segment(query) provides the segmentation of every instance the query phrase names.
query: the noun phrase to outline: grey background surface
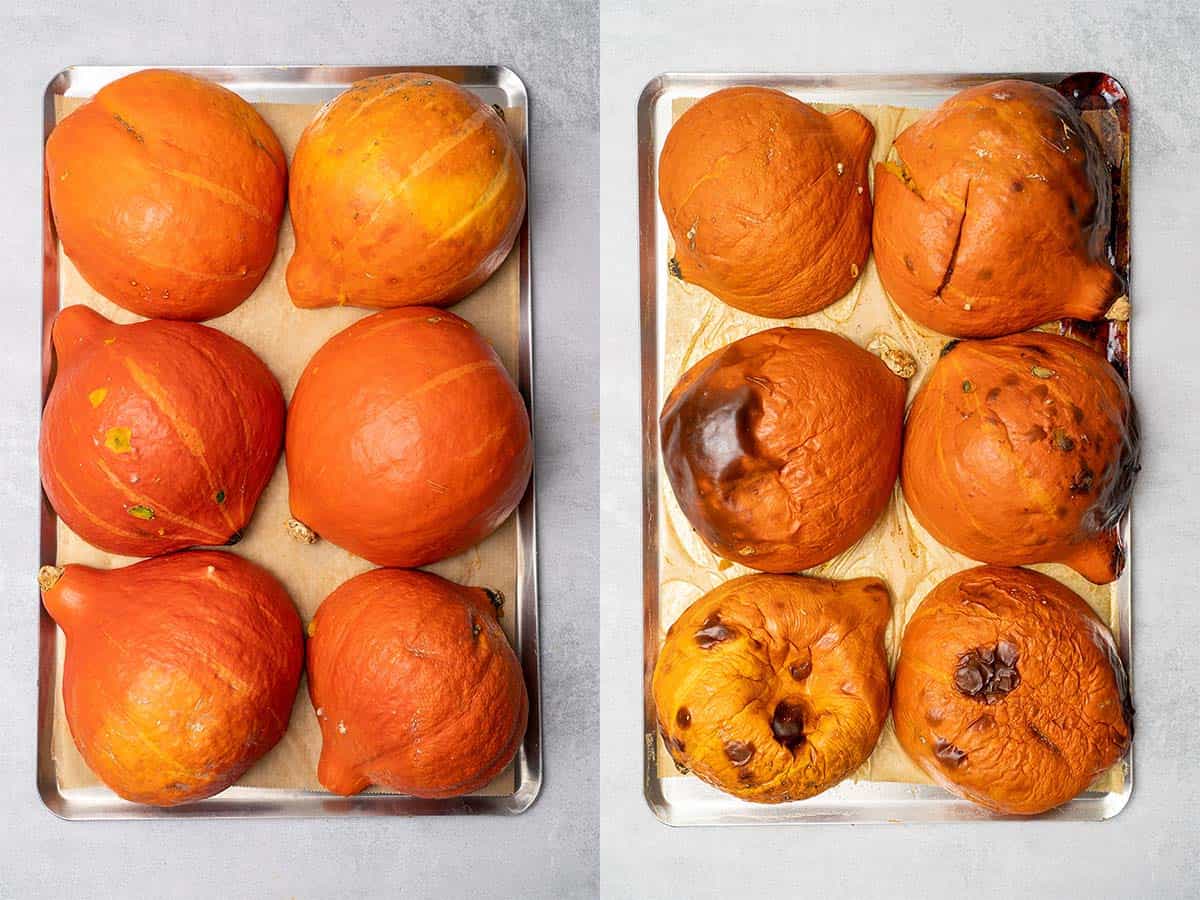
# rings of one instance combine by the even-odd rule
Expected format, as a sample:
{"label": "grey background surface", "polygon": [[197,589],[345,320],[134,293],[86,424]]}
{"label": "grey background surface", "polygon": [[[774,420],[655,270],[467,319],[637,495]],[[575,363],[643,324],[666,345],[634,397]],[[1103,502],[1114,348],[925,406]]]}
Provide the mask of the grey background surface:
{"label": "grey background surface", "polygon": [[[583,896],[595,893],[598,790],[597,633],[597,262],[595,248],[598,164],[596,12],[590,3],[407,2],[295,3],[118,2],[20,0],[0,4],[0,168],[4,181],[0,244],[0,535],[0,897],[154,897]],[[48,80],[64,65],[83,64],[504,63],[517,71],[529,88],[531,111],[537,458],[541,567],[545,780],[539,801],[521,817],[64,824],[43,809],[34,789],[37,468],[41,207],[41,94]]]}
{"label": "grey background surface", "polygon": [[[1200,848],[1200,691],[1195,672],[1200,610],[1196,595],[1200,478],[1196,285],[1200,274],[1200,231],[1198,9],[1194,2],[816,2],[788,4],[702,0],[604,0],[601,17],[602,571],[602,889],[610,896],[1021,897],[1029,896],[1198,897]],[[1133,223],[1134,383],[1144,428],[1144,468],[1135,501],[1135,674],[1137,772],[1131,804],[1118,818],[1101,824],[1016,823],[922,827],[890,826],[672,830],[654,820],[641,797],[641,638],[638,316],[634,121],[637,96],[648,79],[662,71],[904,72],[1082,70],[1105,69],[1125,83],[1133,110]]]}

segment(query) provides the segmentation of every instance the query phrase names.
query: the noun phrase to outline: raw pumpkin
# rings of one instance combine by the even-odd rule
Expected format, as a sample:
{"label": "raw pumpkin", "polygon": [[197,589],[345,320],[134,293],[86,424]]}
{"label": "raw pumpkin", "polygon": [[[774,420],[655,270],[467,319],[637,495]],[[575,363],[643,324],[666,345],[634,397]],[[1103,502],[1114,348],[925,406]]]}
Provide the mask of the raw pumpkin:
{"label": "raw pumpkin", "polygon": [[747,566],[769,572],[795,572],[823,563],[854,544],[871,528],[892,495],[899,466],[906,386],[880,359],[838,335],[819,330],[779,327],[740,339],[710,354],[686,372],[667,399],[660,420],[664,465],[682,511],[712,552]]}
{"label": "raw pumpkin", "polygon": [[292,514],[299,523],[336,544],[379,565],[416,567],[453,555],[481,541],[505,520],[523,496],[533,466],[529,418],[520,394],[491,346],[462,318],[435,308],[407,307],[365,317],[330,339],[309,361],[293,394],[287,422],[286,457]]}
{"label": "raw pumpkin", "polygon": [[1116,527],[1128,506],[1138,463],[1138,431],[1129,393],[1123,380],[1101,355],[1071,338],[1036,332],[982,341],[959,341],[947,347],[912,403],[907,420],[901,477],[905,498],[918,520],[943,544],[974,559],[1002,566],[1062,561],[1096,584],[1112,581],[1121,573],[1125,558]]}
{"label": "raw pumpkin", "polygon": [[110,83],[56,126],[46,144],[46,168],[54,222],[66,253],[91,287],[121,306],[146,317],[201,320],[228,313],[252,293],[273,260],[286,190],[286,158],[273,131],[250,105],[231,91],[204,79],[174,71],[144,70]]}
{"label": "raw pumpkin", "polygon": [[887,587],[877,579],[864,578],[841,582],[786,575],[750,575],[727,581],[692,604],[669,629],[653,674],[653,693],[659,728],[674,760],[711,785],[746,800],[770,804],[809,798],[835,785],[859,767],[872,752],[888,714],[890,686],[884,636],[891,616]]}
{"label": "raw pumpkin", "polygon": [[75,744],[90,768],[118,795],[134,802],[165,807],[210,797],[231,785],[280,740],[288,724],[303,661],[303,639],[300,618],[281,584],[265,570],[228,552],[198,551],[167,555],[108,572],[79,565],[43,568],[39,576],[44,606],[66,635],[63,692],[64,709]]}
{"label": "raw pumpkin", "polygon": [[873,246],[881,280],[890,297],[913,319],[942,333],[965,337],[988,337],[1014,333],[1060,318],[1099,319],[1123,291],[1122,281],[1109,264],[1106,245],[1111,217],[1111,185],[1104,158],[1091,131],[1068,102],[1052,88],[1026,81],[1007,79],[963,90],[901,133],[894,143],[892,159],[876,165]]}
{"label": "raw pumpkin", "polygon": [[867,166],[874,143],[874,128],[860,113],[845,108],[827,116],[781,91],[759,87],[735,87],[709,94],[682,114],[668,133],[659,164],[659,198],[674,241],[673,274],[710,291],[727,304],[757,315],[784,318],[813,313],[848,293],[865,267],[870,247],[871,205]]}
{"label": "raw pumpkin", "polygon": [[294,304],[306,308],[341,305],[386,308],[418,304],[448,306],[485,282],[506,258],[520,229],[525,207],[525,180],[520,154],[498,112],[465,89],[440,77],[412,72],[379,76],[359,81],[322,108],[302,134],[293,159],[290,184],[290,208],[297,246],[287,268],[287,285]]}
{"label": "raw pumpkin", "polygon": [[233,338],[201,324],[150,320],[122,326],[79,304],[60,311],[51,328],[57,369],[43,416],[40,444],[41,480],[53,508],[71,529],[94,546],[111,553],[145,557],[195,545],[230,545],[239,539],[275,467],[282,443],[284,404],[279,384],[253,352]]}
{"label": "raw pumpkin", "polygon": [[959,572],[939,584],[922,602],[906,626],[895,674],[893,713],[897,736],[910,757],[936,782],[956,794],[1000,813],[1033,815],[1069,801],[1126,753],[1132,737],[1132,714],[1126,675],[1110,632],[1080,597],[1054,579],[1030,570],[986,566]]}
{"label": "raw pumpkin", "polygon": [[507,766],[521,743],[527,724],[528,702],[520,665],[498,622],[499,594],[485,589],[461,586],[426,572],[379,568],[350,579],[326,598],[310,623],[307,655],[309,693],[323,734],[318,779],[328,790],[341,795],[355,794],[371,784],[414,796],[435,798],[465,795],[485,786]]}

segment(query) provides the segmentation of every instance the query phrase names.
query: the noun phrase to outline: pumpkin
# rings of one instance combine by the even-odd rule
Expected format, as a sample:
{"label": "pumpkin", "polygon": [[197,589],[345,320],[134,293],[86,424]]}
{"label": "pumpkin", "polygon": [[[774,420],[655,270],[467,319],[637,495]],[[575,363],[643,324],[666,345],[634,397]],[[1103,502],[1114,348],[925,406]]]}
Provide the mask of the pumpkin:
{"label": "pumpkin", "polygon": [[1000,813],[1034,815],[1071,800],[1126,753],[1132,738],[1132,715],[1126,675],[1110,632],[1079,596],[1055,580],[1032,570],[986,566],[959,572],[939,584],[922,602],[906,626],[895,674],[893,711],[896,733],[904,749],[928,776],[955,794]]}
{"label": "pumpkin", "polygon": [[149,317],[198,320],[219,316],[235,308],[256,289],[274,256],[286,191],[286,159],[276,136],[251,105],[230,91],[205,79],[174,71],[144,70],[111,82],[57,125],[46,143],[46,168],[54,222],[65,252],[85,280],[101,294],[128,310]]}
{"label": "pumpkin", "polygon": [[911,318],[941,333],[965,337],[989,337],[1014,333],[1063,317],[1093,320],[1102,317],[1124,289],[1109,261],[1107,247],[1111,213],[1111,182],[1096,139],[1067,100],[1050,88],[1027,81],[1005,80],[963,90],[905,130],[894,142],[892,158],[876,165],[873,243],[878,271],[887,293]]}
{"label": "pumpkin", "polygon": [[800,316],[820,310],[850,291],[865,266],[870,249],[871,207],[867,166],[874,143],[874,128],[860,113],[845,108],[828,116],[778,90],[758,87],[733,87],[705,96],[680,116],[668,134],[659,163],[659,197],[675,246],[671,269],[676,276],[707,289],[729,305],[757,315],[778,318]]}
{"label": "pumpkin", "polygon": [[435,76],[410,71],[360,80],[324,107],[303,132],[293,158],[290,183],[290,208],[297,246],[287,268],[287,286],[294,304],[304,308],[343,305],[385,308],[418,304],[448,305],[467,295],[489,278],[507,256],[520,229],[525,207],[525,179],[520,155],[499,112],[462,87]]}
{"label": "pumpkin", "polygon": [[521,743],[527,724],[528,701],[520,665],[498,622],[501,595],[487,589],[462,586],[425,572],[378,568],[348,580],[323,601],[309,627],[308,658],[309,691],[323,737],[317,777],[328,790],[341,795],[355,794],[371,784],[416,797],[440,798],[466,795],[486,785],[508,765]]}
{"label": "pumpkin", "polygon": [[1094,583],[1112,582],[1123,569],[1124,553],[1116,527],[1127,508],[1138,463],[1138,431],[1128,388],[1105,358],[1070,338],[1036,332],[984,341],[960,341],[946,348],[912,403],[906,426],[901,479],[905,498],[916,517],[939,542],[974,559],[1002,566],[1061,561]]}
{"label": "pumpkin", "polygon": [[195,545],[221,545],[237,543],[275,467],[282,443],[284,404],[279,384],[251,350],[231,337],[198,323],[153,321],[116,325],[84,305],[62,309],[51,326],[57,369],[43,416],[40,444],[42,484],[54,510],[75,533],[105,552],[146,557]]}
{"label": "pumpkin", "polygon": [[867,578],[841,582],[795,576],[758,574],[729,580],[693,603],[669,629],[654,670],[652,688],[659,728],[674,761],[716,788],[746,800],[768,803],[805,799],[829,789],[856,770],[872,752],[888,713],[890,683],[883,637],[891,617],[888,591],[880,580]]}
{"label": "pumpkin", "polygon": [[664,404],[660,422],[664,465],[682,511],[713,553],[747,566],[769,572],[796,572],[826,562],[858,541],[872,527],[892,495],[899,466],[906,382],[892,373],[880,359],[838,335],[818,330],[779,327],[740,339],[708,355],[685,373]]}
{"label": "pumpkin", "polygon": [[495,352],[467,321],[435,308],[407,307],[365,317],[333,337],[310,359],[293,394],[287,423],[286,458],[292,515],[307,529],[378,565],[416,567],[453,555],[481,541],[505,520],[522,498],[533,467],[530,423],[522,398]]}
{"label": "pumpkin", "polygon": [[44,567],[38,575],[44,606],[66,635],[62,698],[69,728],[79,752],[93,772],[118,795],[136,803],[171,806],[212,796],[233,784],[280,740],[286,729],[298,687],[303,655],[301,622],[283,586],[265,570],[228,552],[196,551],[167,555],[109,571],[78,565]]}

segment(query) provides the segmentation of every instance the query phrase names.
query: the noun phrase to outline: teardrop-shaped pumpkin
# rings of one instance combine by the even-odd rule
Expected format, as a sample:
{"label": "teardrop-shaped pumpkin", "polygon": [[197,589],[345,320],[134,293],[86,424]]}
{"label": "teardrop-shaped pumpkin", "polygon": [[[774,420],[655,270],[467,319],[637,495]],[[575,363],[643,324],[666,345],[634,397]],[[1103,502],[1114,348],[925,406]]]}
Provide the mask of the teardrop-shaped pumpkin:
{"label": "teardrop-shaped pumpkin", "polygon": [[659,198],[675,244],[673,273],[712,292],[727,304],[757,315],[784,318],[813,313],[848,293],[865,267],[871,240],[871,204],[867,167],[874,142],[874,128],[860,113],[846,108],[827,115],[779,90],[753,86],[740,86],[711,93],[684,112],[668,133],[659,164]]}
{"label": "teardrop-shaped pumpkin", "polygon": [[1111,582],[1120,574],[1125,560],[1116,525],[1128,507],[1138,463],[1138,431],[1129,392],[1123,380],[1102,356],[1071,338],[1036,332],[988,340],[955,342],[946,348],[913,401],[907,418],[901,476],[905,499],[918,519],[939,542],[976,560],[1004,566],[1061,561],[1095,583]]}
{"label": "teardrop-shaped pumpkin", "polygon": [[92,288],[123,307],[146,317],[198,320],[216,317],[233,309],[253,292],[272,261],[284,207],[287,162],[276,135],[251,105],[234,93],[210,81],[177,71],[143,70],[110,83],[56,126],[46,144],[46,169],[54,222],[66,253]]}
{"label": "teardrop-shaped pumpkin", "polygon": [[507,518],[523,496],[532,468],[531,428],[523,400],[494,350],[467,321],[437,308],[408,307],[365,317],[330,339],[310,360],[293,394],[287,422],[286,458],[292,514],[300,523],[338,545],[379,565],[415,567],[458,553],[485,538]]}
{"label": "teardrop-shaped pumpkin", "polygon": [[346,796],[373,784],[417,797],[451,797],[471,793],[491,782],[512,760],[527,728],[528,700],[520,665],[498,622],[499,594],[485,589],[461,586],[426,572],[379,568],[350,579],[325,599],[310,624],[307,655],[309,692],[321,729],[323,742],[317,777],[328,790]]}
{"label": "teardrop-shaped pumpkin", "polygon": [[963,337],[988,337],[1010,334],[1065,317],[1091,320],[1100,318],[1123,291],[1122,281],[1109,264],[1106,247],[1111,215],[1111,184],[1098,142],[1072,106],[1054,89],[1028,81],[1006,79],[961,91],[902,132],[893,144],[893,159],[876,165],[873,247],[881,280],[890,297],[914,320],[945,334]]}
{"label": "teardrop-shaped pumpkin", "polygon": [[118,795],[134,802],[166,807],[210,797],[231,785],[280,740],[287,727],[303,661],[303,636],[299,617],[282,585],[265,570],[228,552],[198,551],[168,555],[109,571],[78,565],[42,568],[39,578],[44,606],[66,635],[63,692],[64,709],[75,744],[90,768]]}
{"label": "teardrop-shaped pumpkin", "polygon": [[359,81],[322,108],[302,134],[293,159],[290,184],[290,211],[296,237],[296,250],[287,267],[287,285],[294,304],[304,308],[344,305],[385,308],[418,304],[447,305],[467,295],[490,277],[508,255],[518,233],[525,211],[525,180],[520,155],[500,114],[465,88],[436,76],[412,72],[378,76]]}
{"label": "teardrop-shaped pumpkin", "polygon": [[150,320],[127,325],[114,324],[86,306],[75,305],[59,312],[51,332],[58,367],[43,416],[40,444],[42,483],[53,508],[72,530],[95,546],[113,554],[150,556],[195,545],[230,545],[239,539],[275,467],[281,447],[285,406],[279,384],[249,348],[223,333],[195,323]]}

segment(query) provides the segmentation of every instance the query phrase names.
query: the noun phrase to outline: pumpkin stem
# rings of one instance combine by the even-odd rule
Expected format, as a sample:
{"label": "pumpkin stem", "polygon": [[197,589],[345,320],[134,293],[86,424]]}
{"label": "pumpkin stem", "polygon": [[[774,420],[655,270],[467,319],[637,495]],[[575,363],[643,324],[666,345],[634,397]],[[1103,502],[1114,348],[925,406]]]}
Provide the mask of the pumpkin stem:
{"label": "pumpkin stem", "polygon": [[303,523],[294,518],[289,518],[286,524],[287,530],[293,539],[305,544],[315,544],[319,539],[317,533]]}
{"label": "pumpkin stem", "polygon": [[40,591],[45,592],[51,590],[63,575],[65,571],[62,567],[51,566],[47,565],[40,568],[37,577],[37,579]]}
{"label": "pumpkin stem", "polygon": [[498,590],[486,587],[481,588],[487,595],[491,604],[494,608],[498,619],[503,616],[503,608],[505,601],[503,593]]}

